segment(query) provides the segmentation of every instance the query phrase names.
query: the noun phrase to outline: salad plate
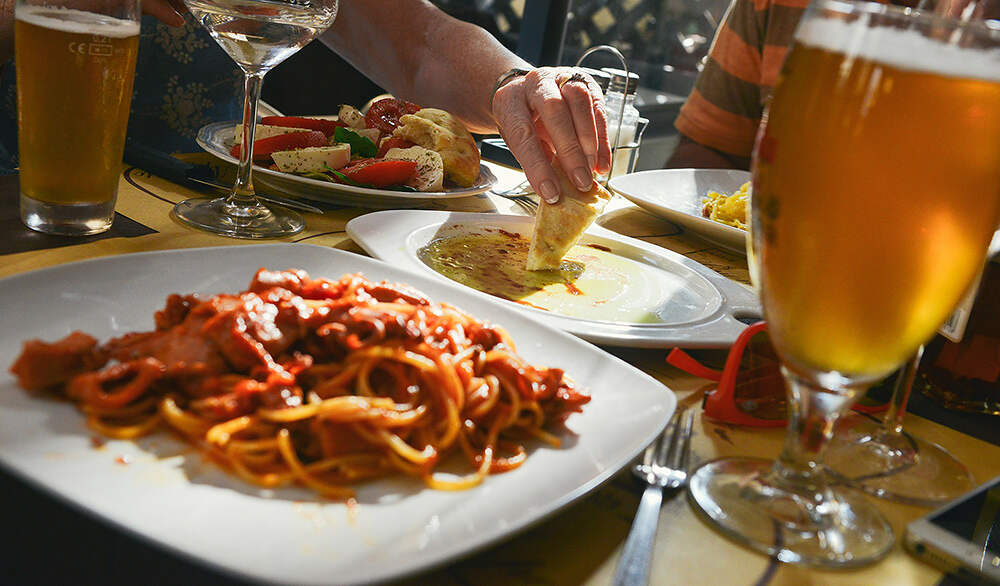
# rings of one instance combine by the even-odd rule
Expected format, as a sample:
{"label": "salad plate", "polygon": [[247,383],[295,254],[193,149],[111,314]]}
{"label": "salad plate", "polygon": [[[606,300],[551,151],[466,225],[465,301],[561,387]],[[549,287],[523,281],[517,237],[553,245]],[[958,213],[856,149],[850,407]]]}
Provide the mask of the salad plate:
{"label": "salad plate", "polygon": [[701,215],[705,197],[710,191],[730,195],[751,179],[750,173],[741,170],[693,169],[659,169],[633,173],[612,178],[608,184],[611,189],[637,205],[657,215],[673,222],[702,238],[744,255],[746,254],[746,231],[711,220]]}
{"label": "salad plate", "polygon": [[[296,197],[359,207],[380,208],[418,207],[432,201],[473,196],[489,191],[496,183],[497,179],[485,165],[480,165],[480,174],[473,186],[467,188],[457,187],[439,192],[413,192],[355,186],[318,180],[254,165],[254,181],[275,191]],[[211,123],[201,128],[196,137],[198,144],[207,152],[229,163],[238,164],[237,160],[231,155],[237,121]]]}
{"label": "salad plate", "polygon": [[[501,250],[508,244],[496,238],[516,237],[523,249],[533,229],[532,218],[524,216],[421,210],[376,211],[350,220],[346,228],[348,235],[371,255],[395,266],[448,283],[462,282],[472,294],[499,302],[538,321],[602,345],[656,348],[683,347],[729,347],[748,324],[761,318],[762,312],[755,292],[686,257],[647,242],[630,238],[596,225],[590,227],[564,261],[585,266],[566,281],[545,274],[556,271],[527,272],[512,264],[517,261]],[[482,267],[476,274],[498,274],[508,288],[488,294],[461,275],[450,271],[449,267]],[[434,268],[434,255],[441,251],[441,243],[451,241],[465,251],[448,257]],[[527,291],[509,288],[539,278],[551,281]],[[469,261],[469,250],[484,250],[480,258]]]}
{"label": "salad plate", "polygon": [[[488,546],[543,519],[600,485],[633,459],[662,429],[677,405],[673,392],[651,377],[606,352],[495,301],[455,285],[356,254],[305,244],[266,244],[140,253],[72,263],[0,280],[0,303],[19,310],[6,316],[0,340],[0,464],[33,485],[103,521],[204,564],[255,582],[309,585],[370,583],[407,576]],[[370,279],[407,283],[440,302],[446,302],[507,329],[520,354],[532,364],[563,368],[593,399],[566,421],[562,448],[529,441],[525,464],[510,472],[488,476],[478,487],[455,491],[432,490],[410,477],[387,477],[356,485],[356,504],[324,500],[305,488],[260,489],[221,469],[164,430],[136,440],[95,441],[82,413],[71,404],[22,391],[7,370],[27,338],[57,339],[79,329],[101,339],[153,327],[153,314],[172,292],[212,294],[242,291],[260,266],[277,269],[302,268],[315,277],[337,278],[342,274],[360,272]]]}

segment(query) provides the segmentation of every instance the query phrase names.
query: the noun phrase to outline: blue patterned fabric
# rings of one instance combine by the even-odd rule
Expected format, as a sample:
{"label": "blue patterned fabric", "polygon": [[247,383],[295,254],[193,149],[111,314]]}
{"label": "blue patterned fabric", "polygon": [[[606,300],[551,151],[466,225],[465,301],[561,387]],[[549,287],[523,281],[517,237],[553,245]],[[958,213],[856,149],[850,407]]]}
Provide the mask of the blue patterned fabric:
{"label": "blue patterned fabric", "polygon": [[[243,88],[242,74],[234,62],[208,34],[206,30],[188,15],[184,27],[172,28],[149,16],[143,17],[137,62],[135,83],[127,136],[167,152],[195,152],[200,150],[194,139],[199,128],[211,122],[238,119],[241,115]],[[0,83],[0,174],[11,174],[17,165],[17,127],[15,69],[13,60],[5,65]]]}

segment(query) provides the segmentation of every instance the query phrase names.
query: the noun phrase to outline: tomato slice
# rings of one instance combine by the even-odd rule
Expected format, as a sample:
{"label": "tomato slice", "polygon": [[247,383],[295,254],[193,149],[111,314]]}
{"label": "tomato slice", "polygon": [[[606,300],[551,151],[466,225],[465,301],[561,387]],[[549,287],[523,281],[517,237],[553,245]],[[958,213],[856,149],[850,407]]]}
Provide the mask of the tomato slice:
{"label": "tomato slice", "polygon": [[385,98],[371,104],[368,111],[365,116],[365,120],[367,128],[376,128],[386,134],[391,134],[399,124],[400,117],[406,114],[413,114],[422,108],[419,105],[406,101],[393,98]]}
{"label": "tomato slice", "polygon": [[417,164],[413,161],[393,160],[389,161],[373,159],[367,159],[353,164],[340,170],[341,172],[353,181],[380,187],[404,184],[413,174],[416,170]]}
{"label": "tomato slice", "polygon": [[333,135],[337,127],[346,127],[347,124],[339,121],[308,118],[304,117],[284,116],[268,116],[262,118],[261,124],[292,128],[299,128],[322,131],[328,137]]}
{"label": "tomato slice", "polygon": [[378,150],[377,157],[382,158],[391,148],[408,148],[416,145],[413,142],[399,137],[389,137],[382,141]]}
{"label": "tomato slice", "polygon": [[[253,161],[265,161],[269,159],[272,153],[279,151],[290,150],[299,148],[328,146],[329,142],[326,135],[320,131],[309,131],[278,135],[254,141],[253,156]],[[234,146],[231,150],[231,155],[235,158],[240,158],[242,150],[242,144]]]}

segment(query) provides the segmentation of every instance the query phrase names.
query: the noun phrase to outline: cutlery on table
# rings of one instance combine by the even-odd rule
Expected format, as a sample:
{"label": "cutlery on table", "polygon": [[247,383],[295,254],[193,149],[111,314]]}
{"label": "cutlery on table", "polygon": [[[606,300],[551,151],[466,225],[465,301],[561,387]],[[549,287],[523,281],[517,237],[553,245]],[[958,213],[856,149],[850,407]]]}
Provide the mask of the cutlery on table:
{"label": "cutlery on table", "polygon": [[649,581],[650,567],[664,490],[668,490],[668,496],[672,496],[687,483],[687,472],[694,413],[694,409],[677,409],[665,431],[645,450],[642,462],[633,468],[633,473],[647,483],[629,534],[615,572],[613,582],[614,586],[645,586]]}
{"label": "cutlery on table", "polygon": [[[208,165],[196,165],[183,161],[164,152],[128,139],[124,151],[124,160],[129,164],[145,170],[157,176],[187,187],[201,191],[207,188],[227,193],[232,190],[232,186],[220,183]],[[323,209],[300,201],[275,195],[257,193],[257,197],[262,200],[274,204],[311,213],[323,213]]]}
{"label": "cutlery on table", "polygon": [[532,196],[534,192],[528,181],[526,180],[512,188],[504,190],[491,190],[490,193],[513,201],[528,213],[528,215],[534,215],[538,208],[539,204]]}

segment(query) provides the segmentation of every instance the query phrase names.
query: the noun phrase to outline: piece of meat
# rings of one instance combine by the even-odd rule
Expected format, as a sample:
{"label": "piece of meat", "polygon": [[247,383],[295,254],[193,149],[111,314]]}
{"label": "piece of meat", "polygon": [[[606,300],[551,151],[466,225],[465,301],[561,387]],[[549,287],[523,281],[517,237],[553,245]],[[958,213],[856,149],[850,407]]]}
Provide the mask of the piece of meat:
{"label": "piece of meat", "polygon": [[249,292],[259,293],[265,290],[277,287],[286,289],[296,294],[300,294],[303,288],[303,285],[309,281],[309,276],[305,271],[296,269],[283,271],[271,271],[261,267],[255,275],[248,287]]}
{"label": "piece of meat", "polygon": [[181,324],[164,331],[128,334],[110,341],[105,345],[106,352],[113,358],[121,362],[127,362],[145,357],[155,358],[165,365],[168,372],[178,372],[196,368],[203,374],[209,375],[225,372],[228,368],[216,344],[201,335],[200,329],[205,319],[192,319],[190,317]]}
{"label": "piece of meat", "polygon": [[110,357],[121,362],[127,362],[145,357],[153,357],[163,363],[168,373],[167,378],[182,377],[194,372],[207,376],[227,372],[229,368],[224,357],[217,344],[203,333],[206,323],[219,314],[241,306],[240,297],[220,295],[206,300],[189,308],[182,322],[167,329],[153,332],[131,333],[107,342],[103,348]]}
{"label": "piece of meat", "polygon": [[158,311],[154,314],[154,318],[157,330],[165,330],[181,323],[187,316],[191,309],[201,301],[197,294],[186,295],[172,294],[168,296],[164,309]]}
{"label": "piece of meat", "polygon": [[99,351],[97,339],[82,332],[75,331],[62,339],[51,343],[35,339],[25,342],[21,354],[10,367],[10,372],[18,378],[18,382],[21,387],[30,390],[41,390],[63,384],[78,374],[102,367],[108,359]]}
{"label": "piece of meat", "polygon": [[[298,340],[302,329],[299,314],[301,308],[291,300],[272,303],[253,293],[245,293],[240,298],[240,304],[225,304],[225,311],[221,311],[207,320],[201,332],[216,345],[232,367],[240,372],[246,372],[256,366],[263,365],[276,372],[282,369],[274,362],[273,357],[282,354]],[[269,289],[264,292],[270,299],[281,299],[276,290]]]}
{"label": "piece of meat", "polygon": [[391,284],[384,281],[366,289],[369,294],[380,302],[403,302],[415,305],[428,305],[432,302],[423,293],[409,286],[400,284]]}

